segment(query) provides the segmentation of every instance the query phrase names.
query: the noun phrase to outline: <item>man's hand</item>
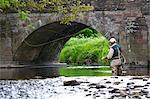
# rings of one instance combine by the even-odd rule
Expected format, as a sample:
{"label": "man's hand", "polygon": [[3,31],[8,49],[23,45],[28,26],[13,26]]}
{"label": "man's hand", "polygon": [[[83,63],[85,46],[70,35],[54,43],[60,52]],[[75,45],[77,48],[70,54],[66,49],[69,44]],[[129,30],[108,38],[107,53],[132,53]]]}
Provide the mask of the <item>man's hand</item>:
{"label": "man's hand", "polygon": [[103,57],[101,58],[102,60],[107,59],[107,57]]}

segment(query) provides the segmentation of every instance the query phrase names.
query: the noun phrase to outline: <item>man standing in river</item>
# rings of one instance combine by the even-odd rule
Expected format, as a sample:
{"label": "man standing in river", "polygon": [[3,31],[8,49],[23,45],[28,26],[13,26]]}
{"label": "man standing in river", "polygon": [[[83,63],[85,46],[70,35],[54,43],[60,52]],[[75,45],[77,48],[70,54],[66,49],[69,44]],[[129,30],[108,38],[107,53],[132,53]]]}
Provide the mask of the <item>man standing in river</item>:
{"label": "man standing in river", "polygon": [[117,42],[115,38],[111,38],[109,41],[110,45],[110,48],[108,53],[106,57],[104,58],[107,59],[112,60],[110,65],[112,69],[112,75],[115,76],[121,76],[122,72],[122,68],[121,64],[122,66],[121,60],[121,56],[120,58],[121,54],[121,48],[119,44],[117,44]]}

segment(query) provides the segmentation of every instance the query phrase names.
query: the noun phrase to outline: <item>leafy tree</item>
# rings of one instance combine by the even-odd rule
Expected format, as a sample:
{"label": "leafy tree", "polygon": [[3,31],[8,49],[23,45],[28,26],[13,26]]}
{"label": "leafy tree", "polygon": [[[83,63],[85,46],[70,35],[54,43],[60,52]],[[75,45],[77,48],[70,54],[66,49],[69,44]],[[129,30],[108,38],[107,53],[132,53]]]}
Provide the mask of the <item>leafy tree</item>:
{"label": "leafy tree", "polygon": [[78,35],[75,37],[79,38],[81,38],[86,37],[84,38],[93,37],[101,37],[102,36],[101,33],[97,32],[95,29],[91,28],[86,28],[77,33]]}
{"label": "leafy tree", "polygon": [[2,13],[6,13],[14,11],[19,13],[21,19],[23,20],[27,20],[30,13],[31,12],[36,11],[43,12],[47,11],[45,12],[56,12],[56,13],[61,15],[63,16],[62,19],[62,23],[66,23],[64,24],[71,22],[69,21],[73,21],[76,18],[81,17],[79,16],[81,12],[90,11],[88,10],[93,10],[93,7],[88,4],[86,5],[82,3],[82,0],[0,0],[0,12]]}

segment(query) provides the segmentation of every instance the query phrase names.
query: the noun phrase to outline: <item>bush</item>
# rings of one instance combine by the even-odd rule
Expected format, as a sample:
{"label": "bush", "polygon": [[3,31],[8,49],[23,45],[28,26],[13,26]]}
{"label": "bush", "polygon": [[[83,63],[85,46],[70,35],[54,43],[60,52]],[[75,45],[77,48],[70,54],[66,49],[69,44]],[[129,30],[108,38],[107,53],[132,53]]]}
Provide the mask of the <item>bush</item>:
{"label": "bush", "polygon": [[78,34],[80,34],[75,37],[79,38],[83,38],[83,37],[87,38],[92,37],[96,37],[101,36],[101,33],[98,32],[94,29],[90,28],[86,28],[77,33]]}
{"label": "bush", "polygon": [[109,62],[107,61],[101,60],[102,57],[107,55],[108,51],[108,43],[107,39],[106,39],[103,37],[92,37],[86,38],[87,37],[78,38],[74,38],[76,37],[72,38],[65,44],[65,45],[60,54],[59,62],[60,60],[60,62],[64,62],[69,64],[78,65],[92,65],[96,64],[101,65],[109,65]]}

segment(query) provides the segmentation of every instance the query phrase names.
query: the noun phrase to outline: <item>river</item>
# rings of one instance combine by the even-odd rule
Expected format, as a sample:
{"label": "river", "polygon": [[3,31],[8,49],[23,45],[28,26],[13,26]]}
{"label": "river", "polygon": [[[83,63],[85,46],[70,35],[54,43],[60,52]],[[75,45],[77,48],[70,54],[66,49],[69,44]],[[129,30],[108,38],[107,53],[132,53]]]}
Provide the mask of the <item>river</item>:
{"label": "river", "polygon": [[[0,99],[150,99],[150,79],[149,77],[135,76],[137,77],[131,76],[123,76],[119,77],[115,76],[103,76],[99,77],[93,76],[85,76],[71,77],[67,77],[61,76],[59,77],[42,79],[38,79],[20,80],[0,80]],[[71,85],[66,86],[65,87],[64,82],[71,81],[74,80],[79,83],[77,84],[79,85]]]}

